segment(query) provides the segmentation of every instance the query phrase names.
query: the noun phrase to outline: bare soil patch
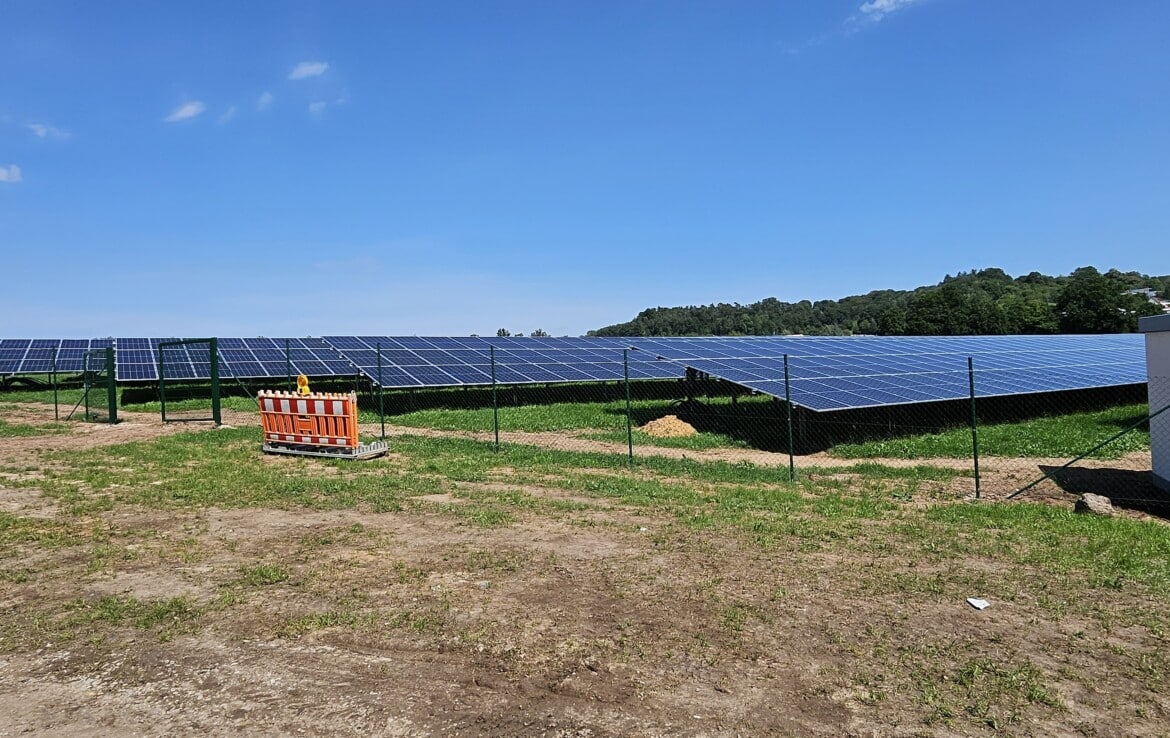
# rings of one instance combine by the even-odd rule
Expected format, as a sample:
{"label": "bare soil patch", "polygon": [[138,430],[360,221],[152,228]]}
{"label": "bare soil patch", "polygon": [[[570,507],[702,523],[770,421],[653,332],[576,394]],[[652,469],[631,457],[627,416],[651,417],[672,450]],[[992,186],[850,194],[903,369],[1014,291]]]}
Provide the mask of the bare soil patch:
{"label": "bare soil patch", "polygon": [[[632,507],[553,485],[510,483],[504,471],[490,481],[453,483],[414,499],[401,511],[207,508],[175,511],[118,507],[73,520],[25,484],[53,471],[39,462],[40,450],[86,449],[205,428],[130,414],[119,426],[71,425],[66,433],[0,441],[0,467],[20,467],[22,477],[0,477],[0,513],[88,530],[84,546],[21,540],[0,561],[0,735],[164,735],[608,736],[746,736],[1159,735],[1170,722],[1170,700],[1163,684],[1139,675],[1163,673],[1167,636],[1134,623],[1104,627],[1089,611],[1042,606],[1059,591],[1023,575],[1018,591],[999,593],[964,590],[989,563],[978,559],[923,566],[901,551],[857,558],[836,553],[831,540],[806,540],[771,548],[689,527],[650,506]],[[996,708],[983,723],[939,706],[962,706],[968,665],[1001,668],[1019,683],[1035,671],[1057,706],[1021,701],[1015,714]],[[445,510],[512,489],[539,499],[582,505],[557,515],[521,514],[506,526],[478,527]],[[787,456],[748,450],[693,451],[639,448],[638,453],[787,465]],[[624,446],[553,434],[506,434],[508,441],[624,453]],[[858,463],[812,456],[799,462],[829,471]],[[965,594],[989,596],[994,606],[980,613],[964,603]],[[311,463],[321,486],[345,471]],[[922,580],[924,589],[884,587],[896,577]],[[373,463],[394,471],[404,460],[392,455]],[[1127,608],[1166,607],[1136,598]],[[231,425],[259,425],[242,413]],[[463,435],[394,428],[399,433]]]}

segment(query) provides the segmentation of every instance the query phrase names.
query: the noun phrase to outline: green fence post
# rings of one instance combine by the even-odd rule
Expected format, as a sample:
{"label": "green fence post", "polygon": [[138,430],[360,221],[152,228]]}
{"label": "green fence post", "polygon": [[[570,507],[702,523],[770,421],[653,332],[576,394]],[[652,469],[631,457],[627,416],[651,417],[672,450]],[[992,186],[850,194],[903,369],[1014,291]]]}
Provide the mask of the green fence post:
{"label": "green fence post", "polygon": [[118,423],[117,404],[117,397],[115,377],[115,368],[114,351],[112,347],[107,347],[106,352],[105,363],[107,379],[107,389],[108,409],[109,423],[114,424]]}
{"label": "green fence post", "polygon": [[221,400],[219,378],[218,355],[218,349],[217,338],[213,337],[209,339],[209,358],[211,381],[212,410],[213,420],[216,426],[222,425]]}
{"label": "green fence post", "polygon": [[158,371],[159,385],[160,407],[161,420],[165,423],[166,419],[165,379],[165,364],[163,359],[164,351],[164,347],[160,343],[158,351]]}
{"label": "green fence post", "polygon": [[379,411],[381,427],[381,440],[385,440],[386,435],[385,428],[384,395],[384,390],[382,372],[382,362],[381,345],[379,341],[376,347],[378,379],[379,403]]}
{"label": "green fence post", "polygon": [[977,500],[981,497],[980,481],[980,473],[978,447],[976,402],[975,385],[973,369],[973,358],[968,356],[968,366],[970,397],[970,410],[973,456],[975,487],[975,496]]}
{"label": "green fence post", "polygon": [[493,411],[493,420],[495,440],[495,452],[498,453],[500,448],[499,437],[498,405],[495,355],[494,354],[494,346],[490,346],[489,349],[492,389]]}
{"label": "green fence post", "polygon": [[628,359],[628,349],[623,349],[624,380],[625,390],[626,418],[628,450],[630,468],[633,468],[634,464],[632,437],[632,417]]}
{"label": "green fence post", "polygon": [[53,388],[54,406],[54,412],[55,420],[59,420],[58,396],[57,373],[57,350],[55,347],[52,352],[51,379]]}
{"label": "green fence post", "polygon": [[789,478],[791,482],[795,479],[794,458],[794,444],[792,414],[792,406],[790,394],[789,363],[789,359],[788,354],[784,354],[784,371],[785,393],[786,412],[789,458]]}

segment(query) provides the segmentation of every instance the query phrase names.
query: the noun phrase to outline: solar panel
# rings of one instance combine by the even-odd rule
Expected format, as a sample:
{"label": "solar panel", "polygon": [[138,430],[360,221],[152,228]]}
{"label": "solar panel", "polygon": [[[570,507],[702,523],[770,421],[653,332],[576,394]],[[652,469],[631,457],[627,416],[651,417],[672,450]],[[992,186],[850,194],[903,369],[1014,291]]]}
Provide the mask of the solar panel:
{"label": "solar panel", "polygon": [[160,342],[178,340],[174,338],[120,338],[115,339],[115,373],[118,381],[152,381],[158,379],[158,346]]}
{"label": "solar panel", "polygon": [[83,370],[83,355],[91,348],[104,348],[111,345],[111,339],[0,339],[0,374],[47,374],[53,372],[79,372]]}
{"label": "solar panel", "polygon": [[[355,367],[320,338],[217,338],[219,372],[220,378],[261,378],[295,376],[302,373],[310,377],[351,376],[356,373]],[[181,340],[170,338],[118,338],[115,343],[118,381],[158,381],[159,343]],[[210,357],[208,344],[194,343],[167,347],[164,353],[164,374],[169,379],[210,379]]]}
{"label": "solar panel", "polygon": [[823,337],[630,339],[635,348],[772,396],[785,397],[783,357],[788,354],[791,402],[814,410],[825,411],[968,398],[970,390],[966,358],[971,357],[975,370],[976,395],[984,397],[1071,390],[1141,383],[1145,381],[1144,342],[1139,334],[1093,336],[846,337]]}
{"label": "solar panel", "polygon": [[[795,404],[822,411],[958,399],[968,397],[967,357],[973,357],[977,396],[987,397],[1135,384],[1145,382],[1144,341],[1140,334],[1091,336],[835,337],[683,337],[679,338],[331,336],[323,338],[218,338],[220,377],[280,378],[301,373],[314,377],[362,374],[386,387],[438,387],[491,384],[494,363],[495,380],[501,384],[613,381],[624,378],[623,351],[629,349],[628,373],[632,379],[679,378],[687,367],[772,396],[784,397],[784,355],[789,356],[789,391]],[[163,338],[121,338],[115,339],[0,339],[0,374],[50,372],[55,360],[58,372],[80,371],[85,351],[114,345],[119,382],[158,380],[158,347]],[[211,370],[206,347],[195,344],[173,347],[166,352],[166,377],[185,379],[207,378]]]}
{"label": "solar panel", "polygon": [[1,339],[0,344],[0,374],[13,374],[17,372],[31,343],[31,339]]}
{"label": "solar panel", "polygon": [[[387,387],[436,387],[491,384],[494,358],[495,380],[501,384],[554,383],[613,381],[624,378],[623,353],[626,341],[617,339],[534,337],[450,337],[326,336],[324,340],[356,366],[374,383]],[[682,367],[630,351],[630,378],[679,378],[682,374]],[[379,375],[379,352],[382,361]]]}

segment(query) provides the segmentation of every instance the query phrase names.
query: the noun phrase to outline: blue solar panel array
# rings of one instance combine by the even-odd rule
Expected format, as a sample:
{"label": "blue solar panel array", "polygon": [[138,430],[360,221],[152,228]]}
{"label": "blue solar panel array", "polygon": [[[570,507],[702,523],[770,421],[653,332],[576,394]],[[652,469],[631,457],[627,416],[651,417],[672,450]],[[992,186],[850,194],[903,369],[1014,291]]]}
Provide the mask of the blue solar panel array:
{"label": "blue solar panel array", "polygon": [[89,350],[106,348],[113,345],[113,339],[0,339],[0,374],[30,374],[49,373],[55,370],[59,372],[78,372],[83,370],[83,355]]}
{"label": "blue solar panel array", "polygon": [[1144,341],[1140,334],[1092,336],[867,337],[825,337],[634,339],[638,349],[766,394],[785,397],[784,356],[788,354],[789,390],[793,404],[824,411],[968,398],[970,392],[967,357],[973,358],[977,396],[998,396],[1132,384],[1146,382]]}
{"label": "blue solar panel array", "polygon": [[[776,397],[785,397],[784,358],[787,354],[792,403],[821,411],[959,399],[969,396],[967,357],[974,359],[978,397],[1083,389],[1145,382],[1144,340],[1140,334],[1089,336],[862,337],[741,337],[625,338],[332,336],[321,338],[218,338],[220,377],[256,379],[281,378],[302,373],[312,377],[363,375],[387,388],[486,385],[492,383],[493,357],[496,383],[505,384],[611,381],[624,378],[623,353],[628,348],[630,379],[679,378],[689,368]],[[150,338],[111,339],[0,339],[0,374],[51,372],[55,355],[58,372],[81,371],[84,352],[114,345],[118,381],[158,381],[159,343],[177,339]],[[205,344],[170,347],[164,353],[164,374],[170,379],[199,379],[210,375],[210,358]]]}
{"label": "blue solar panel array", "polygon": [[255,378],[295,376],[301,374],[312,377],[335,376],[352,376],[358,373],[356,367],[321,338],[224,338],[218,340],[220,359],[220,373],[222,377]]}
{"label": "blue solar panel array", "polygon": [[[320,338],[218,338],[219,377],[255,379],[304,375],[312,377],[357,375],[357,368]],[[158,379],[159,344],[179,339],[117,339],[118,380],[137,381]],[[165,377],[175,379],[197,379],[210,377],[210,358],[207,344],[196,343],[165,347],[163,354]],[[123,344],[129,346],[123,359]]]}
{"label": "blue solar panel array", "polygon": [[[326,336],[325,340],[341,353],[372,381],[385,387],[435,387],[491,384],[493,352],[496,383],[505,384],[582,382],[621,380],[624,376],[623,352],[629,341],[609,339],[534,337],[487,338],[359,336]],[[677,378],[684,372],[680,366],[631,351],[629,365],[630,379]],[[381,354],[381,369],[378,364],[379,349]]]}

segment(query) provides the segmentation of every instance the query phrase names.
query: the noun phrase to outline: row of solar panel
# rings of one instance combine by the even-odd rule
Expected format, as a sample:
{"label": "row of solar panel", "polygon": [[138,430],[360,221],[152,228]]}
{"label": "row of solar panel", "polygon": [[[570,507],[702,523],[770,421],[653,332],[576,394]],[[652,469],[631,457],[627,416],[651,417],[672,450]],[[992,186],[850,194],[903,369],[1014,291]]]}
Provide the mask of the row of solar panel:
{"label": "row of solar panel", "polygon": [[[820,410],[962,398],[970,392],[965,357],[974,357],[979,379],[977,390],[982,395],[1005,395],[1144,382],[1144,348],[1140,335],[1099,336],[865,337],[775,337],[655,339],[337,336],[318,338],[218,338],[219,369],[221,377],[280,378],[301,373],[311,376],[346,376],[360,373],[385,387],[432,387],[491,384],[498,383],[567,382],[619,380],[628,372],[631,379],[678,378],[687,367],[783,398],[786,354],[793,403]],[[79,371],[85,350],[114,345],[117,359],[117,378],[121,381],[153,381],[159,378],[159,345],[176,339],[127,338],[119,339],[0,339],[0,373],[50,372],[55,359],[57,371]],[[165,347],[160,368],[165,377],[179,379],[210,377],[210,358],[206,343]]]}
{"label": "row of solar panel", "polygon": [[9,374],[22,373],[28,374],[49,373],[54,371],[71,372],[82,371],[84,356],[88,351],[108,348],[113,346],[114,340],[108,339],[0,339],[0,374]]}

